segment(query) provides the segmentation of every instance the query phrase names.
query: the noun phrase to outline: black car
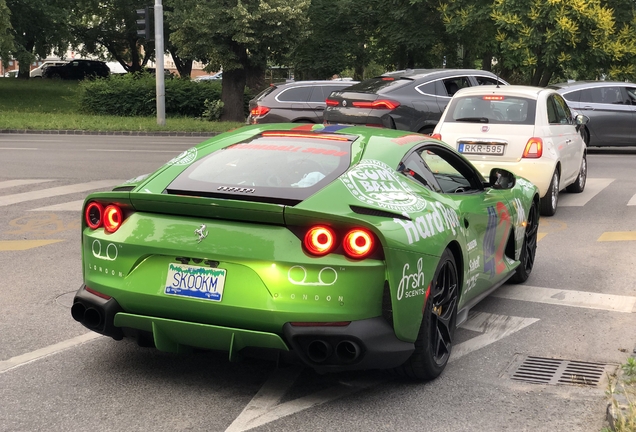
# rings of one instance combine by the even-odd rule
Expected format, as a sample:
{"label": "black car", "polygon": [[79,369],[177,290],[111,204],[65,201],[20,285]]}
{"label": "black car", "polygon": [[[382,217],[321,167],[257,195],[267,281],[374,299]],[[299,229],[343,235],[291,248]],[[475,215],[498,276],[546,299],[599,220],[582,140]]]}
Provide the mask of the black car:
{"label": "black car", "polygon": [[72,80],[80,80],[89,77],[108,77],[110,74],[110,70],[106,63],[101,61],[75,59],[63,65],[57,66],[50,66],[45,69],[42,74],[43,78],[54,78]]}
{"label": "black car", "polygon": [[453,94],[461,88],[482,85],[507,85],[493,73],[481,70],[453,69],[406,69],[408,70],[387,73],[375,78],[366,80],[344,90],[335,92],[326,100],[327,106],[324,115],[325,123],[363,124],[423,133],[431,133]]}
{"label": "black car", "polygon": [[264,90],[249,102],[250,113],[245,123],[252,124],[290,122],[305,123],[322,123],[327,97],[334,91],[338,91],[357,83],[357,81],[345,80],[326,80],[322,81],[300,81],[277,84],[273,84]]}
{"label": "black car", "polygon": [[575,82],[561,83],[550,86],[561,94],[575,114],[583,114],[589,117],[589,121],[581,131],[583,138],[588,146],[636,146],[636,84],[627,82],[593,81],[579,81]]}

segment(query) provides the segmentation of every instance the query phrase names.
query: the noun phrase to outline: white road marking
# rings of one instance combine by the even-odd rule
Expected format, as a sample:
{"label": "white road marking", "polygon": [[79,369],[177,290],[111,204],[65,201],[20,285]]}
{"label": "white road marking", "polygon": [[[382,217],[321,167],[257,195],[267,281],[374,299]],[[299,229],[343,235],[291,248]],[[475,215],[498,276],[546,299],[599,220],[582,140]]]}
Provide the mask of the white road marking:
{"label": "white road marking", "polygon": [[636,297],[569,290],[545,288],[523,285],[506,285],[493,292],[491,296],[500,298],[566,306],[630,313],[635,312]]}
{"label": "white road marking", "polygon": [[574,194],[563,193],[559,194],[558,206],[563,207],[583,206],[614,181],[616,179],[606,178],[587,178],[586,185],[584,190],[582,193]]}
{"label": "white road marking", "polygon": [[0,189],[15,187],[25,185],[37,184],[47,182],[54,181],[49,179],[23,179],[21,180],[12,180],[4,181],[0,182]]}
{"label": "white road marking", "polygon": [[[340,381],[337,385],[300,398],[279,404],[285,394],[293,384],[302,369],[276,369],[262,388],[231,425],[227,428],[225,432],[243,432],[293,414],[355,393],[364,389],[376,386],[386,381],[386,379],[356,379],[348,381]],[[483,334],[462,343],[453,348],[450,363],[474,351],[493,343],[538,321],[540,319],[515,317],[478,312],[471,312],[468,319],[461,327],[466,329],[483,333]]]}
{"label": "white road marking", "polygon": [[627,204],[629,206],[636,206],[636,193],[630,200]]}
{"label": "white road marking", "polygon": [[94,152],[132,152],[155,153],[179,153],[182,151],[178,150],[156,150],[134,149],[88,149],[85,151]]}
{"label": "white road marking", "polygon": [[123,182],[125,180],[102,180],[100,181],[96,181],[52,188],[10,195],[0,196],[0,206],[5,206],[18,203],[45,198],[99,189],[110,187],[114,186]]}
{"label": "white road marking", "polygon": [[0,147],[0,150],[24,150],[31,151],[38,150],[38,148],[34,148],[16,147]]}
{"label": "white road marking", "polygon": [[24,354],[7,359],[9,360],[0,361],[0,374],[60,352],[103,336],[99,334],[92,332],[64,341]]}
{"label": "white road marking", "polygon": [[30,211],[45,211],[49,212],[58,211],[81,211],[83,206],[84,200],[78,200],[76,201],[72,201],[65,203],[48,206],[38,208],[29,210]]}
{"label": "white road marking", "polygon": [[452,348],[452,353],[449,362],[454,361],[474,351],[493,343],[538,321],[540,319],[500,315],[481,312],[470,312],[468,320],[460,327],[469,330],[484,333],[460,344]]}

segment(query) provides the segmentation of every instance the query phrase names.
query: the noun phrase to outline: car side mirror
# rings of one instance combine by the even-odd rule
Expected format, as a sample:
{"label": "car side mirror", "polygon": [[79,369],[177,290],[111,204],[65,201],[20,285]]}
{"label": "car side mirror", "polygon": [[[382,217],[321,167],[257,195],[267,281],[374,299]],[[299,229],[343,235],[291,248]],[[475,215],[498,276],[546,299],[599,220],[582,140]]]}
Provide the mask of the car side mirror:
{"label": "car side mirror", "polygon": [[586,116],[582,114],[579,114],[575,116],[575,122],[577,126],[583,125],[588,123],[590,119]]}
{"label": "car side mirror", "polygon": [[489,181],[489,185],[494,189],[500,190],[511,189],[516,185],[516,179],[513,173],[504,169],[498,168],[493,168],[490,172]]}

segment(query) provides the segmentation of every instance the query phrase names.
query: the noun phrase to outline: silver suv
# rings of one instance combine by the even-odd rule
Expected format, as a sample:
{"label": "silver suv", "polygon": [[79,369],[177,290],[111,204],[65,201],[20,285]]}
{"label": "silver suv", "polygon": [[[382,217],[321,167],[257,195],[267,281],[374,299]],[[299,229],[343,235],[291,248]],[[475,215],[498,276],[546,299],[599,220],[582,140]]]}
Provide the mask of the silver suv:
{"label": "silver suv", "polygon": [[573,111],[573,115],[580,114],[586,115],[590,120],[581,131],[582,136],[588,146],[636,146],[636,84],[627,82],[593,81],[579,81],[575,82],[561,83],[550,86],[561,94]]}
{"label": "silver suv", "polygon": [[252,124],[290,122],[303,123],[323,123],[323,115],[326,105],[326,100],[333,91],[340,91],[358,82],[357,81],[336,79],[338,80],[308,81],[300,81],[277,84],[273,84],[259,94],[249,102],[250,113],[245,123]]}

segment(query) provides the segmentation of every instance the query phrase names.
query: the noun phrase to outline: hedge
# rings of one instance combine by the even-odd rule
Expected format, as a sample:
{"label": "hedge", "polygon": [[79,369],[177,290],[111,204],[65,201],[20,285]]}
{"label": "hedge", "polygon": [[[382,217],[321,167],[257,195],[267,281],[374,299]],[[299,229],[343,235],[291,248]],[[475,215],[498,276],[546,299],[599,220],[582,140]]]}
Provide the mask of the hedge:
{"label": "hedge", "polygon": [[[154,75],[146,74],[113,75],[106,79],[87,80],[80,83],[80,106],[83,111],[93,114],[123,116],[151,116],[156,115],[156,102],[155,79]],[[205,101],[217,101],[221,99],[221,83],[213,81],[196,82],[188,79],[165,79],[165,106],[166,116],[201,117],[206,109]],[[246,90],[244,97],[244,109],[247,116],[249,110],[248,105],[252,95]]]}

